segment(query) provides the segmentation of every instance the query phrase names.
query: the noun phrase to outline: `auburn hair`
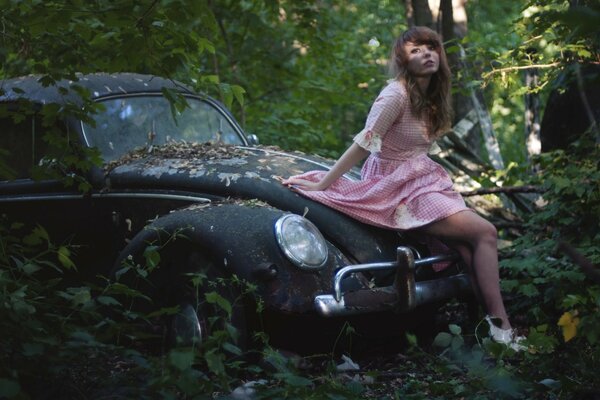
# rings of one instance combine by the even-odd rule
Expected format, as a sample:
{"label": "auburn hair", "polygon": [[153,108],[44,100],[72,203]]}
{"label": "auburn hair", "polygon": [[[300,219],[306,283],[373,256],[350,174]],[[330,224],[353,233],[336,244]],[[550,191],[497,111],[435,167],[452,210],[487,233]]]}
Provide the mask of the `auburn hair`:
{"label": "auburn hair", "polygon": [[[451,75],[446,56],[439,34],[427,27],[417,26],[407,30],[396,39],[392,52],[390,62],[390,72],[394,78],[405,81],[413,112],[420,118],[429,123],[431,138],[438,138],[450,129],[453,116],[450,95]],[[407,42],[417,45],[431,45],[439,55],[439,67],[437,72],[431,76],[430,82],[425,93],[420,88],[415,79],[407,69],[408,57],[405,46]]]}

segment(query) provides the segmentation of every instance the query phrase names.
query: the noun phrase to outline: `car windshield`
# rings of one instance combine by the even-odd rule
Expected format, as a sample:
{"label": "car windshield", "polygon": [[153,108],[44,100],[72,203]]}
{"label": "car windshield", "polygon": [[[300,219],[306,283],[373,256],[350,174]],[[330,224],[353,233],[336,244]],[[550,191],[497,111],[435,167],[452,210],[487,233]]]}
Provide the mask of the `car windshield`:
{"label": "car windshield", "polygon": [[115,160],[133,149],[175,142],[216,142],[230,144],[244,144],[243,140],[238,132],[229,120],[215,107],[209,103],[195,98],[187,98],[188,107],[181,112],[177,111],[174,119],[170,102],[162,96],[132,96],[101,101],[105,109],[94,116],[96,127],[83,123],[84,134],[89,145],[97,147],[100,151],[105,161]]}

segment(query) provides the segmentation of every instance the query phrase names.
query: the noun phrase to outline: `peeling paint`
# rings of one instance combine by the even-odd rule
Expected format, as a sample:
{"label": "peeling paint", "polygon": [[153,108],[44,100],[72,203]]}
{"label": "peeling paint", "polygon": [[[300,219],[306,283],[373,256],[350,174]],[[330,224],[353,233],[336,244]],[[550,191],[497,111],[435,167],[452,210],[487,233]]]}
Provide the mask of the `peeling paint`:
{"label": "peeling paint", "polygon": [[241,176],[241,174],[237,173],[220,173],[219,172],[218,177],[221,181],[225,181],[227,187],[228,186],[230,185],[231,181],[236,182]]}
{"label": "peeling paint", "polygon": [[[150,167],[148,168],[143,170],[142,175],[143,176],[152,176],[158,179],[159,178],[165,173],[167,172],[168,168],[162,167]],[[135,170],[135,168],[131,168],[131,170]]]}
{"label": "peeling paint", "polygon": [[196,178],[204,176],[208,172],[203,168],[201,169],[194,168],[188,172],[189,176],[192,177]]}
{"label": "peeling paint", "polygon": [[231,158],[229,159],[209,160],[208,159],[208,163],[212,164],[216,164],[234,166],[239,166],[243,165],[248,164],[248,161],[244,159],[240,158]]}
{"label": "peeling paint", "polygon": [[259,174],[255,172],[247,171],[244,175],[245,178],[254,179],[258,179],[265,182],[269,182],[269,180],[260,176]]}

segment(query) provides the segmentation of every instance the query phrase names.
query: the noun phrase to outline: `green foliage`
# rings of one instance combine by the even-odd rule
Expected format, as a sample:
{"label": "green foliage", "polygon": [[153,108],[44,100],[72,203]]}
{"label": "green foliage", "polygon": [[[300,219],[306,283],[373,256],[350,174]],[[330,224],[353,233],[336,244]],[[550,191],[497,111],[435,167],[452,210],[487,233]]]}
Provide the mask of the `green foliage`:
{"label": "green foliage", "polygon": [[[215,96],[231,107],[242,124],[266,143],[335,157],[361,128],[373,98],[385,83],[385,64],[392,38],[404,28],[402,2],[384,0],[344,1],[221,1],[157,0],[31,1],[2,0],[1,7],[0,79],[34,73],[48,86],[63,78],[76,79],[75,73],[130,71],[172,77]],[[100,386],[118,387],[121,392],[100,394],[125,397],[210,398],[229,392],[244,379],[264,379],[255,387],[257,398],[361,398],[368,389],[358,382],[344,384],[332,371],[313,377],[270,348],[263,351],[273,370],[247,363],[234,339],[239,333],[228,320],[237,302],[222,295],[223,281],[215,282],[198,299],[221,311],[225,319],[212,318],[212,334],[202,346],[177,347],[157,356],[142,346],[158,336],[149,329],[157,318],[176,315],[178,307],[154,307],[147,314],[130,309],[131,299],[151,305],[150,297],[122,283],[101,279],[97,282],[79,282],[72,246],[53,243],[42,226],[27,230],[22,225],[0,223],[0,332],[0,397],[35,397],[41,389],[58,390],[57,382],[69,382],[57,396],[65,397],[78,390],[98,391]],[[434,340],[442,354],[433,356],[418,349],[414,335],[408,361],[401,365],[403,384],[396,392],[396,398],[484,397],[488,396],[521,397],[541,393],[553,398],[579,391],[573,382],[585,382],[594,389],[600,387],[595,371],[599,361],[600,289],[556,249],[557,240],[569,242],[594,263],[600,263],[598,220],[600,216],[598,146],[585,139],[568,151],[545,154],[536,161],[539,172],[530,181],[526,174],[508,178],[545,187],[545,204],[526,217],[527,231],[503,254],[502,273],[511,311],[528,324],[529,352],[518,356],[518,363],[501,347],[482,338],[481,344],[455,324]],[[467,53],[475,71],[457,71],[457,87],[484,84],[505,158],[523,164],[522,109],[522,68],[536,68],[541,74],[539,86],[531,90],[544,96],[560,70],[598,60],[598,2],[588,1],[573,9],[563,0],[532,0],[527,3],[471,1],[466,4],[470,14]],[[85,192],[90,186],[83,177],[99,161],[95,153],[72,147],[68,139],[49,134],[45,141],[55,148],[58,156],[41,164],[35,176],[57,178]],[[45,105],[39,112],[48,130],[66,115],[86,120],[97,108],[77,86],[84,105]],[[164,263],[159,246],[149,246],[143,254],[143,266],[125,263],[118,275],[134,272],[144,280]],[[0,149],[0,177],[10,177],[12,172],[2,161],[7,149]],[[192,273],[189,284],[199,290],[208,277]],[[172,92],[164,91],[175,109],[184,106]],[[94,381],[76,372],[94,367]],[[573,339],[564,342],[566,329],[575,329]],[[556,365],[570,365],[572,372],[556,371]],[[235,282],[245,294],[253,289]],[[23,110],[11,116],[18,119],[27,115]],[[353,333],[349,325],[339,335]],[[556,325],[565,316],[566,325]]]}
{"label": "green foliage", "polygon": [[[180,310],[154,306],[147,313],[138,311],[132,306],[134,298],[150,304],[150,299],[142,293],[123,284],[100,277],[97,282],[82,282],[73,262],[70,246],[54,244],[45,229],[38,227],[28,230],[21,224],[7,224],[5,220],[0,227],[0,302],[2,306],[0,324],[3,333],[0,338],[0,395],[4,398],[36,398],[43,396],[70,398],[74,396],[116,396],[130,398],[220,398],[226,396],[245,379],[259,379],[251,389],[258,398],[273,399],[295,398],[318,399],[324,398],[359,399],[363,389],[359,383],[343,384],[334,375],[313,377],[301,372],[293,362],[268,346],[260,350],[269,369],[248,363],[245,352],[234,344],[239,332],[230,321],[237,299],[229,299],[222,295],[223,289],[240,286],[242,295],[250,295],[256,288],[237,278],[209,280],[205,274],[193,273],[187,276],[206,302],[225,312],[222,318],[216,313],[209,318],[209,334],[199,343],[169,347],[157,352],[154,348],[157,337],[152,328],[159,317],[175,315]],[[132,266],[121,270],[125,274],[144,269],[142,277],[150,279],[157,270],[161,247],[149,246],[142,257],[153,266]]]}
{"label": "green foliage", "polygon": [[3,0],[0,14],[3,24],[3,63],[0,70],[1,76],[20,76],[28,73],[43,74],[48,85],[62,77],[73,78],[73,73],[112,72],[126,71],[153,73],[171,78],[174,73],[193,74],[194,67],[205,54],[214,51],[214,47],[204,33],[216,31],[216,22],[205,1],[166,0],[158,1],[97,0],[93,1],[35,1]]}
{"label": "green foliage", "polygon": [[[524,315],[529,326],[529,336],[530,352],[541,356],[531,359],[549,366],[552,359],[568,360],[576,365],[579,372],[579,379],[587,380],[591,387],[600,387],[597,377],[589,374],[587,368],[597,362],[600,356],[600,327],[599,323],[600,289],[598,284],[586,278],[581,268],[557,249],[559,242],[568,243],[594,264],[600,265],[600,221],[598,217],[600,213],[600,167],[598,163],[600,148],[589,133],[568,149],[543,154],[534,160],[538,172],[534,174],[526,173],[519,177],[526,183],[537,185],[545,189],[533,213],[524,216],[526,225],[525,234],[515,239],[512,246],[502,254],[503,289],[509,294],[512,313]],[[563,385],[569,380],[555,371]]]}
{"label": "green foliage", "polygon": [[[469,18],[469,31],[465,40],[467,58],[473,66],[473,72],[457,71],[459,86],[468,86],[475,78],[484,88],[494,127],[504,159],[521,164],[525,162],[524,95],[530,93],[539,96],[542,107],[539,111],[543,114],[543,105],[551,89],[561,89],[565,84],[565,78],[573,80],[573,70],[579,66],[597,62],[600,49],[600,37],[596,28],[600,23],[600,10],[596,1],[582,1],[570,7],[567,0],[531,0],[527,2],[489,2],[476,0],[467,3]],[[524,76],[526,71],[538,74],[537,85],[531,88],[526,87]]]}
{"label": "green foliage", "polygon": [[[545,191],[542,197],[543,205],[527,218],[527,233],[516,240],[509,257],[502,264],[510,274],[512,279],[506,279],[505,288],[517,294],[524,307],[528,307],[538,299],[542,300],[537,307],[530,308],[530,314],[539,318],[559,305],[558,310],[566,311],[588,304],[584,308],[587,316],[582,316],[582,321],[596,314],[597,290],[586,281],[582,272],[561,254],[557,254],[556,247],[560,240],[571,244],[596,265],[600,260],[599,233],[600,197],[598,183],[600,179],[600,169],[597,162],[600,150],[589,134],[566,151],[561,150],[540,155],[536,161],[540,171],[534,176],[530,176],[530,183],[540,185]],[[557,310],[551,315],[556,318]]]}
{"label": "green foliage", "polygon": [[233,82],[243,87],[246,92],[244,104],[235,104],[233,111],[248,131],[259,135],[263,143],[331,156],[336,156],[362,127],[373,98],[385,83],[385,64],[393,37],[404,27],[399,3],[379,0],[352,2],[333,0],[321,2],[304,1],[275,3],[261,0],[257,1],[231,1],[211,6],[220,30],[214,41],[216,48],[214,58],[205,60],[203,69],[208,76],[217,76],[219,81]]}
{"label": "green foliage", "polygon": [[[114,321],[101,316],[98,303],[92,298],[93,288],[80,282],[76,285],[67,284],[67,278],[76,272],[69,247],[62,245],[54,245],[43,227],[35,227],[28,232],[22,224],[9,224],[4,219],[0,227],[0,297],[1,311],[0,328],[3,333],[0,339],[0,374],[4,377],[0,388],[3,396],[11,397],[20,393],[32,395],[46,385],[51,388],[53,380],[62,378],[69,364],[77,365],[82,358],[97,351],[110,350],[111,346],[98,341],[96,335],[101,335],[116,325]],[[111,299],[112,291],[107,287],[102,298]]]}

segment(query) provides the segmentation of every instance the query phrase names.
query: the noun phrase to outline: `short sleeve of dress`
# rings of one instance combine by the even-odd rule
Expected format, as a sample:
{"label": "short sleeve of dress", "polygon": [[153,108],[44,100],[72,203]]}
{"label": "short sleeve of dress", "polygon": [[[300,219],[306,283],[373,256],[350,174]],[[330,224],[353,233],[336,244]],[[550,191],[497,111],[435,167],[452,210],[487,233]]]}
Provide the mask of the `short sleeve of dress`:
{"label": "short sleeve of dress", "polygon": [[397,81],[393,81],[385,87],[376,99],[371,108],[364,129],[355,136],[353,140],[360,146],[372,153],[381,151],[382,139],[401,114],[406,105],[408,98],[406,91],[403,85]]}

